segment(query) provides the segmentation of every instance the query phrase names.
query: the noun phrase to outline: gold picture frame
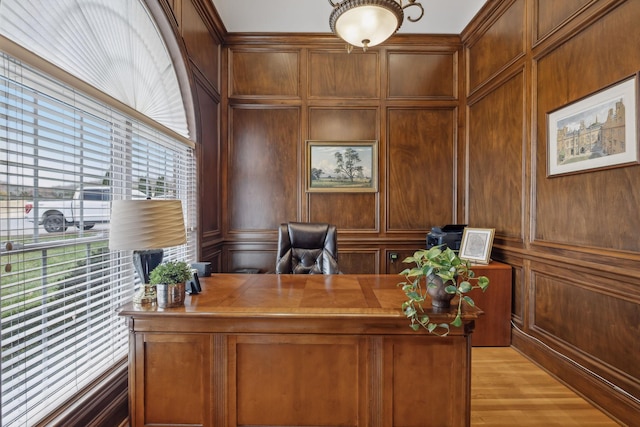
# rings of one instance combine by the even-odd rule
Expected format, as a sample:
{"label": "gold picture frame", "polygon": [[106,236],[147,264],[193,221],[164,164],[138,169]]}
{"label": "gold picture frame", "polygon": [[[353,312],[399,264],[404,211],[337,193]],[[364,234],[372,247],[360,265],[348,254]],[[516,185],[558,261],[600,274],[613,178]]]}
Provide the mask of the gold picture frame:
{"label": "gold picture frame", "polygon": [[329,141],[307,140],[306,145],[305,183],[307,192],[378,192],[378,140],[340,141]]}
{"label": "gold picture frame", "polygon": [[458,258],[474,263],[481,264],[489,264],[491,253],[495,229],[491,228],[474,228],[466,227],[463,232]]}

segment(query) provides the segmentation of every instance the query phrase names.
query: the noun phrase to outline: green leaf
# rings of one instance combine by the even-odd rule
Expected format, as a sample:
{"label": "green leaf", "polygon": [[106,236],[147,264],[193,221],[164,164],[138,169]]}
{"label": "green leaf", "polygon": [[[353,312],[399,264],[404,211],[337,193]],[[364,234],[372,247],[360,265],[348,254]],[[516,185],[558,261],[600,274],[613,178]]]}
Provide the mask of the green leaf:
{"label": "green leaf", "polygon": [[424,300],[424,298],[420,293],[416,292],[409,292],[405,295],[407,295],[407,297],[414,301],[419,302],[423,302]]}
{"label": "green leaf", "polygon": [[454,321],[451,322],[451,326],[452,325],[456,327],[460,327],[462,324],[462,322],[460,314],[458,314],[454,320]]}
{"label": "green leaf", "polygon": [[439,256],[442,252],[442,251],[439,246],[434,246],[428,250],[426,254],[426,258],[430,259],[430,260],[435,258]]}
{"label": "green leaf", "polygon": [[474,307],[475,307],[475,303],[473,299],[471,297],[467,296],[463,296],[462,299],[463,297],[464,302],[466,302],[469,306]]}
{"label": "green leaf", "polygon": [[445,287],[445,291],[449,294],[456,294],[457,288],[453,285],[449,285]]}
{"label": "green leaf", "polygon": [[472,290],[472,286],[470,282],[468,281],[462,281],[459,286],[459,288],[460,292],[464,293],[468,292]]}
{"label": "green leaf", "polygon": [[415,323],[410,325],[411,329],[415,330],[413,331],[418,331],[420,327],[420,325]]}

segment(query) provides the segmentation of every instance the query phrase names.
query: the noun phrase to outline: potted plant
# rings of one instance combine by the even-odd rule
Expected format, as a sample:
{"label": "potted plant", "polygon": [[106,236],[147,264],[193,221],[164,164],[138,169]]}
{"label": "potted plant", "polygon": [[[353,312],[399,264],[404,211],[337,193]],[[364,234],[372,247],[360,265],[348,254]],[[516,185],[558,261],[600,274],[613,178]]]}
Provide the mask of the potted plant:
{"label": "potted plant", "polygon": [[[449,308],[452,298],[458,296],[456,317],[450,324],[456,327],[462,326],[461,307],[463,302],[471,306],[475,306],[473,299],[465,294],[478,287],[484,292],[489,285],[489,279],[485,276],[476,277],[468,261],[460,259],[454,251],[447,247],[443,249],[442,245],[416,251],[413,255],[404,259],[403,263],[410,263],[416,265],[402,271],[400,274],[405,276],[407,281],[399,283],[408,299],[402,305],[402,309],[407,318],[411,320],[410,327],[415,331],[422,327],[433,333],[444,336],[449,333],[449,324],[446,323],[437,324],[430,321],[429,316],[424,312],[423,305],[429,293],[433,307]],[[444,332],[438,332],[437,327],[443,328]]]}
{"label": "potted plant", "polygon": [[156,286],[157,300],[159,308],[176,307],[184,304],[185,294],[185,289],[186,281],[191,279],[193,273],[190,267],[186,262],[180,261],[168,261],[157,266],[150,274],[149,278],[151,284]]}

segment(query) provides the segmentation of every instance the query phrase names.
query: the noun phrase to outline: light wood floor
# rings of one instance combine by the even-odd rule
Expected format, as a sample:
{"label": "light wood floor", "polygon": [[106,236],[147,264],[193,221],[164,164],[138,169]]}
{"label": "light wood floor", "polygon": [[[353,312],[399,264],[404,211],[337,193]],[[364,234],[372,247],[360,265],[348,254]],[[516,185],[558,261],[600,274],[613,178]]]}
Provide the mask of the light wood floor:
{"label": "light wood floor", "polygon": [[471,427],[488,426],[530,427],[575,426],[585,427],[602,426],[619,426],[613,420],[513,349],[508,347],[474,347],[472,351],[471,420]]}

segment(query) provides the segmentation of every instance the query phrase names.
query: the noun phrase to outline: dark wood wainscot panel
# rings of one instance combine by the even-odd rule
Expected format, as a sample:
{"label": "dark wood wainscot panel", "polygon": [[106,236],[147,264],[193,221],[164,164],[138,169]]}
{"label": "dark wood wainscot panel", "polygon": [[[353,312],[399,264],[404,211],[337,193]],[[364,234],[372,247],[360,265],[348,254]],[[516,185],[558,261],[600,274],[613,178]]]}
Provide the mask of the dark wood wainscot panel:
{"label": "dark wood wainscot panel", "polygon": [[296,172],[298,168],[298,149],[300,118],[299,108],[232,108],[230,117],[233,141],[229,148],[228,175],[228,219],[231,230],[243,231],[248,230],[275,230],[280,223],[297,218],[298,178]]}
{"label": "dark wood wainscot panel", "polygon": [[258,51],[235,49],[229,52],[230,59],[229,74],[229,97],[248,96],[265,96],[295,98],[299,98],[299,51]]}
{"label": "dark wood wainscot panel", "polygon": [[524,54],[526,21],[525,16],[525,0],[516,0],[510,6],[482,36],[468,46],[468,71],[469,91],[472,92],[479,86],[518,57]]}
{"label": "dark wood wainscot panel", "polygon": [[180,0],[181,6],[182,25],[180,27],[182,35],[188,54],[193,64],[206,79],[219,91],[219,77],[220,47],[213,36],[207,24],[194,5],[192,0]]}
{"label": "dark wood wainscot panel", "polygon": [[206,86],[202,84],[196,78],[196,87],[201,119],[200,127],[202,136],[199,147],[199,171],[200,207],[201,213],[200,217],[202,234],[211,237],[211,233],[218,235],[221,233],[221,189],[220,178],[221,174],[220,143],[218,136],[218,118],[219,104],[206,88]]}
{"label": "dark wood wainscot panel", "polygon": [[[389,98],[457,99],[457,52],[436,52],[405,53],[389,52],[388,57],[389,79]],[[425,78],[407,78],[407,76],[421,76]]]}
{"label": "dark wood wainscot panel", "polygon": [[335,224],[338,228],[338,233],[343,233],[349,230],[360,230],[377,231],[377,209],[379,199],[377,193],[308,193],[310,211],[309,216],[311,222],[324,222]]}
{"label": "dark wood wainscot panel", "polygon": [[343,50],[330,52],[322,51],[312,51],[309,55],[309,98],[379,98],[379,52],[371,51],[364,53],[354,50],[350,55]]}
{"label": "dark wood wainscot panel", "polygon": [[450,223],[453,217],[454,193],[456,186],[454,179],[454,138],[457,125],[456,109],[400,109],[393,108],[388,111],[389,140],[387,149],[388,159],[389,188],[396,190],[388,192],[388,229],[397,231],[410,230],[424,230],[425,234],[434,225]]}
{"label": "dark wood wainscot panel", "polygon": [[537,12],[537,20],[534,21],[537,23],[537,39],[542,38],[550,32],[555,29],[572,15],[583,7],[595,1],[593,0],[565,0],[561,1],[551,0],[536,0],[535,5],[535,9]]}
{"label": "dark wood wainscot panel", "polygon": [[481,98],[469,107],[468,113],[469,129],[469,152],[468,173],[469,179],[468,224],[490,224],[500,235],[522,240],[523,236],[522,204],[523,192],[522,184],[524,175],[523,158],[524,145],[523,136],[525,132],[523,95],[525,91],[523,73],[519,73],[506,82]]}
{"label": "dark wood wainscot panel", "polygon": [[277,249],[250,249],[242,248],[242,244],[238,244],[227,249],[225,259],[228,260],[227,272],[235,272],[239,270],[252,273],[258,270],[257,273],[274,273],[276,264]]}
{"label": "dark wood wainscot panel", "polygon": [[534,278],[534,302],[535,312],[531,329],[546,338],[551,337],[560,345],[564,354],[572,354],[572,359],[578,359],[583,366],[588,366],[600,375],[620,384],[624,384],[624,388],[636,396],[640,396],[640,386],[637,380],[640,376],[640,366],[637,362],[637,357],[640,352],[640,343],[637,326],[640,325],[640,311],[637,303],[625,300],[617,295],[605,293],[601,286],[614,288],[615,282],[603,277],[593,276],[594,281],[583,283],[567,279],[565,275],[558,276],[546,274],[557,272],[548,267],[544,272],[536,272]]}
{"label": "dark wood wainscot panel", "polygon": [[379,250],[357,250],[343,249],[339,247],[339,259],[340,271],[349,274],[376,274],[385,273],[380,271],[379,260]]}
{"label": "dark wood wainscot panel", "polygon": [[314,140],[339,141],[360,140],[379,140],[377,129],[378,129],[378,108],[349,108],[309,107],[309,139]]}

